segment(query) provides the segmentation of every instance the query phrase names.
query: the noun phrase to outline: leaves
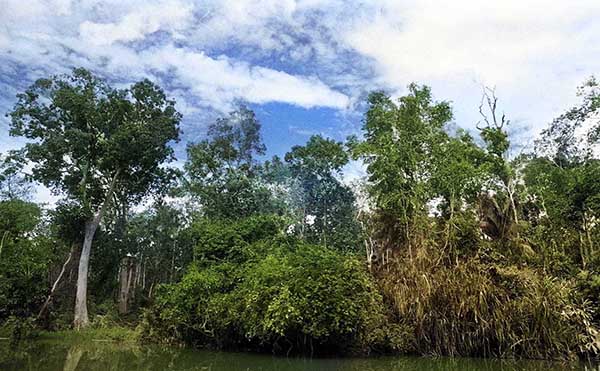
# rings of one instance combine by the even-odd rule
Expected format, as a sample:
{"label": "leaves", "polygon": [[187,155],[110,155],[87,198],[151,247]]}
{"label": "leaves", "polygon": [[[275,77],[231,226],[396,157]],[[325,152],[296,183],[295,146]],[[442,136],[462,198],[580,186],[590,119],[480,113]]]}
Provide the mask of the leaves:
{"label": "leaves", "polygon": [[64,194],[81,203],[83,207],[92,210],[104,202],[108,185],[115,173],[120,169],[118,188],[125,189],[132,200],[138,200],[160,176],[159,164],[172,159],[172,150],[168,143],[178,139],[181,115],[176,112],[173,101],[167,100],[162,90],[148,80],[141,81],[126,89],[113,89],[107,83],[83,69],[74,69],[72,74],[37,80],[26,92],[17,95],[18,100],[11,114],[11,135],[17,135],[32,140],[26,147],[26,156],[33,164],[33,178],[57,192]]}

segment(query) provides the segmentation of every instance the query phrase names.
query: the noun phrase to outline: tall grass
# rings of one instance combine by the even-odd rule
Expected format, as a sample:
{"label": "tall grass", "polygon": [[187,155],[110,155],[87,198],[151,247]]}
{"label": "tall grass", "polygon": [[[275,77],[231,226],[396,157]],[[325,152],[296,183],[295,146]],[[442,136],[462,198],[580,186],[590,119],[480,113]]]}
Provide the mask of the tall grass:
{"label": "tall grass", "polygon": [[580,304],[576,303],[571,283],[543,275],[531,268],[480,262],[476,257],[450,265],[440,264],[428,254],[422,251],[412,259],[399,260],[388,270],[381,273],[380,282],[382,293],[393,314],[395,321],[412,326],[414,333],[414,350],[421,354],[463,356],[482,356],[544,358],[569,358],[597,350],[598,338],[594,328],[590,324],[588,311]]}

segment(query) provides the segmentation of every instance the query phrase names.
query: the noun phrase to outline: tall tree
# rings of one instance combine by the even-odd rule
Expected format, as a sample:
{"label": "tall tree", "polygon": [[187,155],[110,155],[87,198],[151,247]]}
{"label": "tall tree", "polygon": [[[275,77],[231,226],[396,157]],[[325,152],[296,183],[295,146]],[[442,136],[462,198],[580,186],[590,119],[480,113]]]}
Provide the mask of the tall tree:
{"label": "tall tree", "polygon": [[184,189],[199,201],[204,215],[213,218],[238,218],[248,216],[266,209],[270,198],[268,190],[258,181],[258,169],[256,156],[264,154],[265,147],[260,136],[260,123],[253,112],[242,105],[226,117],[218,119],[209,126],[207,138],[197,143],[189,144],[187,148],[188,159],[185,165],[186,172]]}
{"label": "tall tree", "polygon": [[599,157],[600,133],[600,84],[592,77],[579,88],[578,94],[582,99],[581,103],[571,108],[554,120],[543,132],[536,144],[536,157],[529,161],[525,168],[525,182],[531,195],[538,199],[547,215],[555,226],[566,226],[575,230],[579,237],[579,256],[584,269],[595,253],[597,244],[594,237],[594,232],[599,230],[596,222],[600,215],[600,161]]}
{"label": "tall tree", "polygon": [[382,237],[385,245],[395,244],[399,241],[408,247],[409,255],[412,255],[412,237],[419,233],[411,233],[411,229],[417,225],[416,220],[427,215],[427,203],[432,197],[432,193],[430,181],[433,168],[433,153],[444,139],[448,138],[443,128],[452,118],[451,106],[446,102],[434,102],[429,87],[410,84],[407,95],[399,98],[397,105],[388,96],[381,92],[372,93],[369,97],[369,106],[364,123],[364,137],[361,142],[352,137],[350,143],[354,157],[362,159],[366,165],[370,184],[370,192],[386,220],[386,227],[382,228]]}
{"label": "tall tree", "polygon": [[495,195],[491,196],[482,194],[480,205],[480,212],[483,224],[487,226],[484,230],[488,236],[506,242],[510,241],[519,243],[519,219],[517,183],[517,173],[509,158],[510,142],[507,129],[510,122],[504,113],[500,113],[495,89],[485,87],[479,109],[482,120],[476,125],[485,144],[486,157],[484,166],[489,179],[488,189],[495,191]]}
{"label": "tall tree", "polygon": [[74,69],[70,75],[55,76],[47,79],[39,79],[23,93],[17,95],[18,100],[11,113],[11,135],[26,137],[32,141],[26,145],[26,157],[34,164],[33,177],[53,190],[80,204],[86,215],[84,240],[79,264],[74,323],[76,329],[89,325],[87,306],[87,286],[90,254],[95,233],[115,194],[125,191],[136,201],[141,199],[153,183],[157,182],[164,173],[160,167],[162,163],[173,159],[173,151],[169,145],[170,141],[178,140],[180,115],[175,108],[175,102],[168,99],[160,88],[147,80],[140,81],[125,89],[115,89],[85,69]]}
{"label": "tall tree", "polygon": [[[349,156],[342,143],[314,134],[304,146],[295,146],[285,155],[285,159],[289,164],[292,176],[296,178],[302,190],[301,230],[303,234],[309,241],[335,247],[342,250],[356,250],[358,246],[359,226],[356,220],[355,199],[352,190],[338,179],[342,168],[349,160]],[[307,218],[315,219],[307,223]]]}

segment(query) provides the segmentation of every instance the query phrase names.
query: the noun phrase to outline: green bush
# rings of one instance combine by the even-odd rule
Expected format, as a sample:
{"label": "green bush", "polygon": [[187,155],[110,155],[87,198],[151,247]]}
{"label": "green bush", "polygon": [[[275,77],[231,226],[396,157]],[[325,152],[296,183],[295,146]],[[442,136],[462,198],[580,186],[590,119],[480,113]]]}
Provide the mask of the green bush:
{"label": "green bush", "polygon": [[9,338],[12,344],[18,343],[24,340],[29,340],[38,336],[39,332],[35,324],[35,320],[32,318],[19,318],[14,316],[10,316],[4,321],[0,327],[0,334]]}
{"label": "green bush", "polygon": [[228,220],[217,220],[201,219],[193,224],[186,233],[195,242],[194,255],[194,259],[201,264],[208,264],[216,262],[229,261],[243,261],[245,249],[252,243],[275,235],[279,233],[283,226],[283,222],[282,218],[275,216],[253,216],[234,223]]}
{"label": "green bush", "polygon": [[[388,349],[388,339],[395,337],[395,347],[404,346],[399,338],[401,327],[386,328],[382,299],[372,278],[358,259],[321,246],[310,245],[294,239],[280,236],[265,237],[249,231],[248,225],[264,227],[264,223],[248,220],[219,231],[231,237],[228,241],[244,241],[234,245],[235,257],[217,263],[208,258],[191,267],[180,283],[159,287],[154,307],[147,313],[144,323],[144,336],[158,338],[164,337],[196,346],[235,349],[250,349],[280,353],[368,353],[373,350]],[[210,239],[206,238],[197,250],[206,251]],[[213,244],[207,251],[218,251]]]}
{"label": "green bush", "polygon": [[40,219],[41,212],[39,207],[32,203],[19,200],[0,201],[0,322],[10,316],[29,317],[37,313],[47,294],[48,288],[48,266],[52,257],[50,244],[44,237],[36,235],[36,228]]}

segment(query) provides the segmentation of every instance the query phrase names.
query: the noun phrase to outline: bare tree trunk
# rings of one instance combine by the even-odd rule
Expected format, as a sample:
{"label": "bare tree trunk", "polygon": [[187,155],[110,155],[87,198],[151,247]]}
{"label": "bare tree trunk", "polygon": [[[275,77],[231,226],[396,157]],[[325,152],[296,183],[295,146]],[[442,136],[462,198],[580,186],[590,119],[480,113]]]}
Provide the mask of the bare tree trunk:
{"label": "bare tree trunk", "polygon": [[175,266],[175,246],[176,242],[174,240],[173,243],[172,254],[171,267],[170,274],[169,283],[173,283],[174,272]]}
{"label": "bare tree trunk", "polygon": [[370,248],[367,240],[365,238],[364,242],[366,250],[366,259],[369,271],[371,272],[372,271],[372,267],[371,254]]}
{"label": "bare tree trunk", "polygon": [[146,288],[146,271],[147,263],[145,259],[145,257],[143,261],[142,280],[142,290],[145,290]]}
{"label": "bare tree trunk", "polygon": [[593,240],[591,236],[590,229],[590,223],[588,223],[587,213],[585,212],[584,211],[583,218],[583,224],[585,231],[588,243],[589,249],[588,254],[589,252],[589,256],[593,256],[595,250]]}
{"label": "bare tree trunk", "polygon": [[130,269],[129,266],[129,257],[124,257],[121,262],[119,276],[120,288],[119,293],[118,304],[119,314],[126,314],[128,310],[128,277]]}
{"label": "bare tree trunk", "polygon": [[85,236],[79,263],[77,285],[74,322],[74,327],[78,330],[87,327],[89,324],[89,320],[87,306],[87,286],[89,266],[89,261],[92,243],[95,233],[100,221],[99,214],[98,214],[91,220],[86,221],[85,226]]}
{"label": "bare tree trunk", "polygon": [[581,231],[579,231],[579,240],[580,254],[582,262],[582,269],[585,269],[586,267],[586,259],[585,248]]}
{"label": "bare tree trunk", "polygon": [[45,313],[47,309],[52,301],[54,294],[65,272],[67,267],[71,260],[77,247],[73,244],[67,259],[64,263],[61,270],[52,287],[47,299],[44,303],[38,314],[37,319],[39,320]]}
{"label": "bare tree trunk", "polygon": [[151,299],[152,297],[154,286],[154,282],[152,282],[150,286],[148,297]]}
{"label": "bare tree trunk", "polygon": [[74,320],[74,328],[77,330],[87,327],[89,324],[89,320],[87,306],[87,288],[89,265],[89,261],[92,243],[95,233],[111,200],[119,173],[118,169],[112,179],[103,204],[95,216],[90,220],[86,221],[85,226],[85,233],[83,245],[79,262],[75,307]]}
{"label": "bare tree trunk", "polygon": [[8,234],[8,231],[4,231],[6,232],[4,233],[2,238],[0,242],[0,255],[1,255],[4,243],[5,240]]}
{"label": "bare tree trunk", "polygon": [[134,298],[135,290],[135,282],[137,275],[137,263],[135,258],[128,256],[123,259],[121,267],[120,282],[121,285],[119,299],[119,310],[120,314],[127,314],[129,311],[129,305],[130,301]]}
{"label": "bare tree trunk", "polygon": [[129,278],[128,287],[128,300],[132,302],[135,298],[136,287],[137,287],[136,283],[138,275],[138,273],[137,264],[134,262],[131,273]]}
{"label": "bare tree trunk", "polygon": [[511,180],[506,187],[507,188],[507,192],[509,196],[510,202],[510,206],[512,209],[515,226],[516,237],[518,241],[520,239],[519,224],[518,211],[517,213],[516,203],[514,199],[514,188],[512,180]]}

